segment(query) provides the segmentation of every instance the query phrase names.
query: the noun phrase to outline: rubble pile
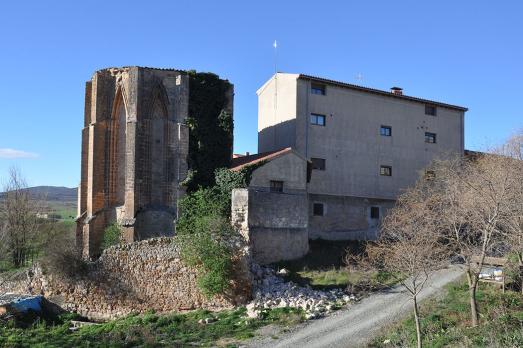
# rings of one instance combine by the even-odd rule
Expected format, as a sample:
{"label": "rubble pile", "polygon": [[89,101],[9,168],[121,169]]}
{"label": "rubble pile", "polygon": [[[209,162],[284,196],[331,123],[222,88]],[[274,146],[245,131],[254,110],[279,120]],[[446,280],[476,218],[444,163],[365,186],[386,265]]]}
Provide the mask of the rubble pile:
{"label": "rubble pile", "polygon": [[253,277],[253,300],[247,306],[247,315],[250,317],[259,317],[263,311],[268,309],[285,307],[300,308],[304,310],[306,319],[313,319],[321,317],[349,303],[356,301],[356,296],[347,293],[341,289],[336,289],[325,291],[315,290],[308,287],[302,287],[290,281],[286,281],[278,275],[285,275],[289,272],[283,269],[277,273],[273,268],[265,267],[255,264],[251,264],[251,270]]}

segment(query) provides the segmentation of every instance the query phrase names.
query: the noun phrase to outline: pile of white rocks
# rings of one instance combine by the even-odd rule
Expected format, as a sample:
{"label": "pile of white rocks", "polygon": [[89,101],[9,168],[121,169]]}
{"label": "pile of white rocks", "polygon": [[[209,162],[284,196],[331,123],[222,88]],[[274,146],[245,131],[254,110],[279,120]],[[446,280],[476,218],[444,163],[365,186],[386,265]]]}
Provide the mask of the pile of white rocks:
{"label": "pile of white rocks", "polygon": [[277,272],[273,269],[268,267],[264,267],[253,263],[250,268],[253,275],[253,295],[254,299],[247,305],[247,315],[250,317],[258,317],[267,309],[287,307],[300,308],[304,310],[306,319],[314,319],[319,318],[351,302],[356,301],[356,296],[347,293],[341,289],[335,289],[326,291],[314,290],[309,287],[302,287],[290,281],[285,281],[282,276],[289,274],[285,268]]}

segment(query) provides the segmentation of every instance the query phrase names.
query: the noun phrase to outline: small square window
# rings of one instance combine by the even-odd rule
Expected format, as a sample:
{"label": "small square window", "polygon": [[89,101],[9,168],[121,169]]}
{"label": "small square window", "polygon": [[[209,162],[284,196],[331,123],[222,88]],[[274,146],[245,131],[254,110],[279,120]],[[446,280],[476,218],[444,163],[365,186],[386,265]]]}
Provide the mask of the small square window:
{"label": "small square window", "polygon": [[326,125],[326,116],[321,114],[317,114],[311,113],[311,117],[310,120],[311,124],[315,125],[324,126]]}
{"label": "small square window", "polygon": [[390,166],[380,166],[380,175],[385,176],[392,176],[392,167]]}
{"label": "small square window", "polygon": [[325,170],[326,165],[326,161],[325,159],[317,158],[311,158],[312,165],[312,169],[319,170]]}
{"label": "small square window", "polygon": [[370,207],[370,218],[373,219],[379,219],[380,215],[380,211],[379,207],[373,206],[374,207]]}
{"label": "small square window", "polygon": [[279,192],[279,193],[283,192],[283,181],[275,181],[271,180],[270,183],[270,192]]}
{"label": "small square window", "polygon": [[425,105],[425,114],[427,115],[436,116],[437,114],[437,110],[436,106],[432,105]]}
{"label": "small square window", "polygon": [[381,126],[380,131],[380,135],[383,136],[390,136],[392,135],[391,128],[390,126]]}
{"label": "small square window", "polygon": [[425,142],[428,143],[436,143],[436,135],[435,133],[425,132]]}
{"label": "small square window", "polygon": [[324,214],[324,204],[322,203],[314,203],[313,206],[313,215],[316,216],[323,216]]}
{"label": "small square window", "polygon": [[311,93],[314,94],[321,95],[325,95],[325,85],[316,83],[312,83],[311,86]]}

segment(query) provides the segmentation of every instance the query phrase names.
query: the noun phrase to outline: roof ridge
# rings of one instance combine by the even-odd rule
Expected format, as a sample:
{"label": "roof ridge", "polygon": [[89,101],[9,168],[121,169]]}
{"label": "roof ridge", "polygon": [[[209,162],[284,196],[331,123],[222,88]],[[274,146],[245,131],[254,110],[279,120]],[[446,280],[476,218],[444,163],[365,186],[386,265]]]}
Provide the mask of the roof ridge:
{"label": "roof ridge", "polygon": [[329,84],[333,84],[342,87],[352,88],[353,89],[377,94],[385,96],[418,102],[432,104],[443,107],[464,111],[468,111],[468,108],[432,100],[410,96],[402,94],[401,95],[392,93],[387,91],[369,87],[357,85],[340,81],[304,74],[299,74],[298,78],[313,80]]}

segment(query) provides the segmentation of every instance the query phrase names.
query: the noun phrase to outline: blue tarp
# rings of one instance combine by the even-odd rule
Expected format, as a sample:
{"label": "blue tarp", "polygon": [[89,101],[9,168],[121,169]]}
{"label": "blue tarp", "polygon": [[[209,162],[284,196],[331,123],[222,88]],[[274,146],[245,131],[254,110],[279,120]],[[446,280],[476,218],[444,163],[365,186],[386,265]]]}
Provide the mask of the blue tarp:
{"label": "blue tarp", "polygon": [[17,311],[23,313],[29,311],[27,310],[32,310],[36,312],[41,312],[42,308],[41,303],[42,305],[42,296],[35,296],[31,297],[21,298],[15,300],[9,304]]}

